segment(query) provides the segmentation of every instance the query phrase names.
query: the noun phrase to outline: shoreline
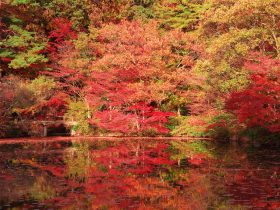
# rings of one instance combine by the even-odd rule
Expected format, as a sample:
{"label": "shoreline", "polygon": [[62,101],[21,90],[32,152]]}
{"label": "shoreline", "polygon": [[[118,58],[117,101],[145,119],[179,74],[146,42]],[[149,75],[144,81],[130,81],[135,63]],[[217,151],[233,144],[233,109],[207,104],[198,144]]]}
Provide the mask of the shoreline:
{"label": "shoreline", "polygon": [[187,137],[182,136],[164,137],[139,137],[131,136],[133,137],[124,136],[126,137],[120,136],[84,136],[70,137],[72,136],[67,137],[63,136],[58,136],[54,137],[31,137],[11,138],[4,138],[0,139],[0,145],[3,144],[7,144],[28,143],[36,143],[57,142],[63,142],[78,141],[82,140],[91,141],[102,140],[111,141],[132,140],[187,140],[213,140],[212,138],[202,137]]}

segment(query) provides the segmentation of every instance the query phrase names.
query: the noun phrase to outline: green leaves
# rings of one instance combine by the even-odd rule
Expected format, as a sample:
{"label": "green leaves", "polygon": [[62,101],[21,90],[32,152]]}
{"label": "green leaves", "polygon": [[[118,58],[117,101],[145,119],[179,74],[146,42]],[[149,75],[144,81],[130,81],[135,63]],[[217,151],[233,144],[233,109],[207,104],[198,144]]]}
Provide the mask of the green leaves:
{"label": "green leaves", "polygon": [[190,142],[178,141],[171,141],[171,149],[173,152],[172,156],[171,154],[171,159],[175,160],[179,160],[179,161],[184,159],[189,158],[198,154],[203,154],[209,157],[213,156],[207,147],[207,141],[195,140]]}
{"label": "green leaves", "polygon": [[209,6],[209,5],[205,3],[201,4],[195,3],[191,3],[188,1],[181,1],[175,0],[173,1],[168,1],[162,2],[158,4],[155,10],[157,15],[161,21],[162,26],[166,28],[177,29],[189,30],[193,30],[196,24],[199,20],[201,16],[201,14],[207,10]]}
{"label": "green leaves", "polygon": [[11,32],[9,36],[5,39],[0,42],[1,50],[0,57],[5,58],[11,58],[11,61],[8,66],[13,69],[26,68],[30,67],[32,64],[36,64],[43,63],[47,62],[48,60],[45,55],[41,54],[43,49],[44,51],[46,44],[44,41],[38,39],[35,33],[26,30],[17,25],[11,25],[9,28]]}
{"label": "green leaves", "polygon": [[65,118],[70,121],[74,122],[76,123],[72,126],[72,130],[83,135],[91,134],[93,131],[93,130],[88,121],[91,115],[91,111],[89,109],[87,105],[84,101],[71,101],[69,104],[67,112],[65,115]]}
{"label": "green leaves", "polygon": [[22,5],[25,4],[29,4],[33,1],[31,0],[12,0],[11,3],[11,5],[16,6]]}
{"label": "green leaves", "polygon": [[[276,15],[275,8],[280,8],[279,1],[273,0],[264,1],[260,0],[236,0],[238,1],[226,0],[222,1],[216,0],[210,0],[211,6],[201,18],[199,26],[196,32],[200,41],[204,43],[206,47],[207,56],[207,60],[199,61],[195,68],[208,73],[207,78],[208,83],[211,87],[210,94],[212,95],[213,101],[223,99],[224,95],[234,91],[238,91],[246,87],[249,83],[248,76],[248,70],[243,67],[244,62],[248,56],[252,51],[261,51],[277,56],[279,49],[277,38],[280,34],[280,30],[277,24],[280,20],[279,11]],[[202,62],[206,64],[202,66]]]}
{"label": "green leaves", "polygon": [[26,68],[30,67],[31,64],[40,63],[44,63],[48,61],[48,60],[44,55],[40,55],[32,53],[33,52],[28,51],[27,53],[23,53],[16,56],[14,58],[9,65],[10,68],[17,69],[22,68]]}
{"label": "green leaves", "polygon": [[53,93],[54,88],[55,90],[56,84],[53,78],[51,78],[44,76],[40,76],[30,82],[27,87],[28,87],[28,89],[32,91],[38,100],[43,100],[49,98]]}

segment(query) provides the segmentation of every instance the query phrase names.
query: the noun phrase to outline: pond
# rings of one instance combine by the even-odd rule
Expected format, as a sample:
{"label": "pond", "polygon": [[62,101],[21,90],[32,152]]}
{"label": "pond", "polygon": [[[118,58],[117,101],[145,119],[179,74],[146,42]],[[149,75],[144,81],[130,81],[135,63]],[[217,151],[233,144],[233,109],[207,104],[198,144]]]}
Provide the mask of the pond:
{"label": "pond", "polygon": [[159,140],[149,139],[115,139],[107,140],[101,139],[87,140],[70,138],[59,142],[55,140],[6,143],[0,144],[0,209],[78,209],[82,210],[93,209],[180,209],[188,210],[221,209],[280,209],[280,150],[257,151],[236,145],[218,145],[212,141],[200,140],[189,141],[184,139],[163,139]]}

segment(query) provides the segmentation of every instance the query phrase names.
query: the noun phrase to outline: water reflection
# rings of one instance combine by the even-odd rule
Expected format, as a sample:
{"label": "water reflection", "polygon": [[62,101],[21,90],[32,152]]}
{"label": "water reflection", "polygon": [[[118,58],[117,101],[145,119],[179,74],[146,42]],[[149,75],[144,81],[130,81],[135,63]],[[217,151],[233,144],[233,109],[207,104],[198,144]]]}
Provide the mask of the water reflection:
{"label": "water reflection", "polygon": [[98,140],[94,141],[79,141],[5,145],[0,145],[0,185],[2,189],[0,193],[0,209],[199,209],[280,209],[279,152],[248,153],[237,147],[216,147],[212,144],[202,141],[189,142],[181,140],[171,141],[133,140],[127,141],[113,141]]}
{"label": "water reflection", "polygon": [[30,198],[38,201],[42,201],[53,198],[56,196],[56,193],[54,188],[50,182],[43,176],[37,176],[35,180],[33,185],[30,189],[29,194],[30,192]]}
{"label": "water reflection", "polygon": [[86,142],[73,143],[72,147],[65,149],[63,158],[66,166],[66,169],[65,174],[68,178],[76,180],[84,180],[88,178],[90,173],[91,168],[94,166],[94,162],[91,155],[89,142],[84,141]]}

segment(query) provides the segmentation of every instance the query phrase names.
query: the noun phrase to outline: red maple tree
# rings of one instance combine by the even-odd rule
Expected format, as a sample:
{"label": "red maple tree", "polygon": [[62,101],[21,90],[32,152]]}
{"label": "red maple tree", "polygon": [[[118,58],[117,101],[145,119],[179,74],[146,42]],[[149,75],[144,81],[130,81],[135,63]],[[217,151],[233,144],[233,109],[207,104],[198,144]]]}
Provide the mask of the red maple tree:
{"label": "red maple tree", "polygon": [[246,68],[251,71],[251,82],[249,86],[244,90],[237,92],[232,93],[229,99],[226,104],[228,110],[234,113],[238,117],[239,122],[247,124],[250,127],[262,127],[267,129],[271,132],[280,132],[280,61],[267,56],[261,56],[257,54],[254,54],[253,60],[247,62],[245,65]]}

